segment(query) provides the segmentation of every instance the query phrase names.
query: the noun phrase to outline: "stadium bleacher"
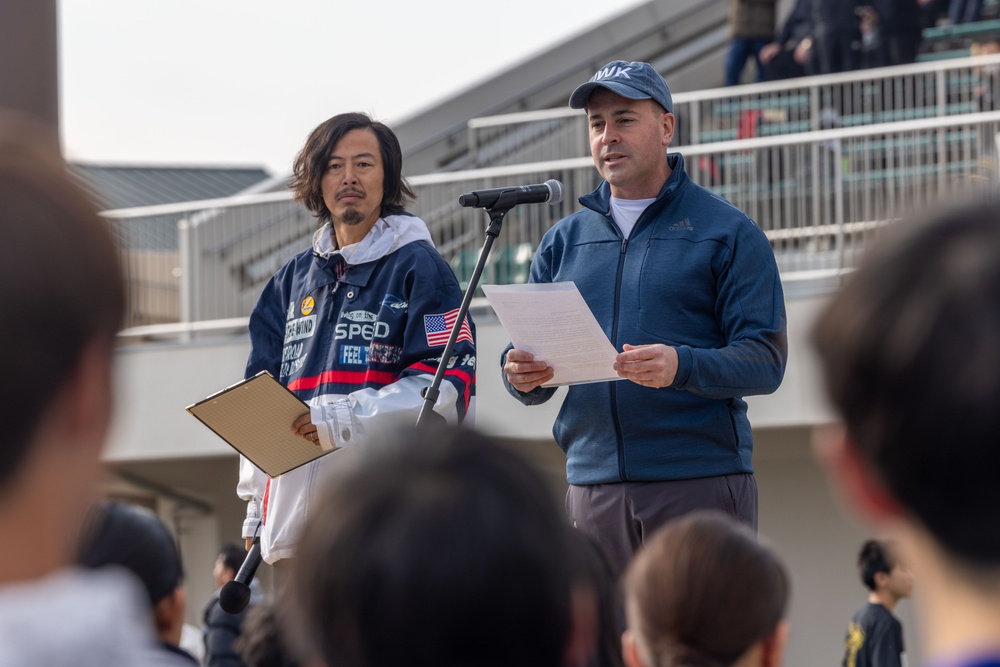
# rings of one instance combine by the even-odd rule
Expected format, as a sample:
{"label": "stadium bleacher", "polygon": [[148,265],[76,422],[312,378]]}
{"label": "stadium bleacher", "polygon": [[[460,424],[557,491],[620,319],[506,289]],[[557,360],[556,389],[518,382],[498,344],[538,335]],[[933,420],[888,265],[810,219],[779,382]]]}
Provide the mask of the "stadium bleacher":
{"label": "stadium bleacher", "polygon": [[917,62],[929,62],[976,55],[972,48],[975,43],[1000,38],[1000,3],[996,0],[987,0],[983,4],[982,17],[980,21],[952,25],[946,22],[922,29],[920,51],[917,56]]}

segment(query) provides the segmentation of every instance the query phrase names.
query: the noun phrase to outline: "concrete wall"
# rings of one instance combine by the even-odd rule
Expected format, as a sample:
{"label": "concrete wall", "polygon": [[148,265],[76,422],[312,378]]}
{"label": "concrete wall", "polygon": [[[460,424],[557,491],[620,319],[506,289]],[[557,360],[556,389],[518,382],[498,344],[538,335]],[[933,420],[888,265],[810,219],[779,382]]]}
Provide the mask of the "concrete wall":
{"label": "concrete wall", "polygon": [[[246,334],[184,343],[149,343],[121,348],[118,355],[118,408],[106,458],[112,462],[223,455],[230,452],[228,446],[183,410],[188,405],[241,379],[249,345]],[[525,407],[509,396],[502,386],[498,358],[509,340],[485,302],[474,310],[478,342],[476,426],[484,431],[506,438],[547,439],[566,390],[562,389],[544,406]],[[823,295],[789,298],[786,303],[789,341],[789,361],[784,382],[775,394],[749,398],[749,416],[755,428],[781,427],[824,423],[830,414],[822,398],[807,341],[808,328],[824,299]]]}

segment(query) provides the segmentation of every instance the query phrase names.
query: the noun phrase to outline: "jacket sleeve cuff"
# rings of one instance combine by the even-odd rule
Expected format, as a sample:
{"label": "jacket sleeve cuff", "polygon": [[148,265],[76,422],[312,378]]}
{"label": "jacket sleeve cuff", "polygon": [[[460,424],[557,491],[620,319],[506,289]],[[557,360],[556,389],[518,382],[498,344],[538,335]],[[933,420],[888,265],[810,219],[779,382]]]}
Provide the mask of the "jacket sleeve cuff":
{"label": "jacket sleeve cuff", "polygon": [[328,450],[353,445],[360,434],[357,421],[355,417],[351,400],[345,398],[328,403],[310,406],[311,420],[317,427],[320,445],[324,450]]}
{"label": "jacket sleeve cuff", "polygon": [[693,367],[693,357],[691,347],[684,345],[675,347],[678,359],[678,367],[673,381],[670,386],[677,389],[684,389],[690,379],[691,371]]}
{"label": "jacket sleeve cuff", "polygon": [[259,507],[256,500],[252,500],[247,503],[247,514],[243,523],[241,536],[244,538],[251,538],[255,536],[261,524]]}

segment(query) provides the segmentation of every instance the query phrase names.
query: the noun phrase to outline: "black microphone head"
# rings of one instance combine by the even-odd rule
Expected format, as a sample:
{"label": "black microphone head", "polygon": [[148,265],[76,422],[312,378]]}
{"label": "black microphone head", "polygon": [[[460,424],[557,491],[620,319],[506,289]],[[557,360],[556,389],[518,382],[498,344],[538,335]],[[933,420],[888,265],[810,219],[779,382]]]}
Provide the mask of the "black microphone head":
{"label": "black microphone head", "polygon": [[560,181],[553,179],[548,179],[545,183],[550,192],[550,196],[546,199],[546,203],[553,205],[562,202],[564,195],[564,186]]}
{"label": "black microphone head", "polygon": [[220,592],[219,599],[220,608],[225,612],[233,615],[238,614],[244,610],[247,606],[251,597],[251,592],[250,587],[235,580],[231,580],[222,587]]}

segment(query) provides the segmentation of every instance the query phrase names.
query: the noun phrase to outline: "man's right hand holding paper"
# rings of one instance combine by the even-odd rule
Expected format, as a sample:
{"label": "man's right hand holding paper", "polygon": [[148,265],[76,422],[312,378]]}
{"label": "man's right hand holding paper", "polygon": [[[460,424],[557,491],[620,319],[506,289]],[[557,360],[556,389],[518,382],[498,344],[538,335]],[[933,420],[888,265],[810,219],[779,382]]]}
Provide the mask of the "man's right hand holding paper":
{"label": "man's right hand holding paper", "polygon": [[503,369],[510,384],[520,392],[527,393],[531,391],[552,379],[555,371],[543,361],[534,361],[533,355],[526,351],[511,348],[507,353]]}

